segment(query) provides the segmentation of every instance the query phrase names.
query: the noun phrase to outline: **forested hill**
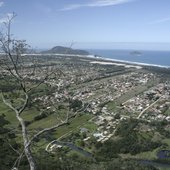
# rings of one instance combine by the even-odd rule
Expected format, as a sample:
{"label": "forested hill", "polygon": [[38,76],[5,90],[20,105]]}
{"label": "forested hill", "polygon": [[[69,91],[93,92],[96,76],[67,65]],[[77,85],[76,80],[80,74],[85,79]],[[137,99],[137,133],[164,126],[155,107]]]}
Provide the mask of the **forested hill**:
{"label": "forested hill", "polygon": [[54,54],[54,53],[59,54],[70,54],[83,55],[87,55],[90,53],[84,50],[74,49],[66,47],[58,46],[56,46],[51,49],[46,51],[41,52],[43,53]]}

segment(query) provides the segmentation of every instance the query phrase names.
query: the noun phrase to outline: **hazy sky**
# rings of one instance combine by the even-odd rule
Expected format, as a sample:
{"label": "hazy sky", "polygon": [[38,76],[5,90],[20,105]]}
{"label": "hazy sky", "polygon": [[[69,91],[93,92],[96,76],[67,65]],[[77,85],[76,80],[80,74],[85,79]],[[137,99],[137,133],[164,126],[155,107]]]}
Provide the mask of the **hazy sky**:
{"label": "hazy sky", "polygon": [[[16,12],[17,16],[12,26],[12,32],[16,38],[25,39],[28,43],[34,47],[43,48],[47,48],[61,44],[68,45],[73,41],[76,47],[93,48],[125,48],[170,49],[170,0],[0,0],[0,24],[3,20],[7,13]],[[121,43],[114,43],[119,42]]]}

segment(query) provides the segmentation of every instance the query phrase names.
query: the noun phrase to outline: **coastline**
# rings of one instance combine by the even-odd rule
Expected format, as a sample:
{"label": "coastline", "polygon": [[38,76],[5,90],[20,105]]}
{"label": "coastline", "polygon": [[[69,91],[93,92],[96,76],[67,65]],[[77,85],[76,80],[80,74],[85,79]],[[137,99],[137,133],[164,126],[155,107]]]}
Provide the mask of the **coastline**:
{"label": "coastline", "polygon": [[170,66],[159,65],[155,64],[151,64],[138,62],[134,62],[125,60],[111,59],[113,58],[98,57],[100,56],[95,57],[95,55],[90,55],[90,58],[94,58],[99,59],[106,61],[119,62],[117,63],[127,64],[131,64],[141,66],[147,66],[156,67],[170,69]]}
{"label": "coastline", "polygon": [[161,65],[155,64],[144,63],[140,62],[136,62],[124,60],[115,59],[102,57],[94,54],[87,55],[83,55],[67,54],[43,54],[39,53],[35,54],[36,53],[32,54],[22,54],[22,56],[29,56],[33,55],[34,57],[35,55],[39,56],[41,55],[46,56],[44,55],[49,56],[53,55],[58,56],[63,56],[63,57],[65,56],[70,57],[68,56],[72,57],[76,56],[75,57],[89,58],[93,59],[106,61],[113,62],[117,62],[118,65],[118,63],[121,64],[125,64],[130,65],[141,66],[156,67],[161,68],[170,69],[170,66]]}
{"label": "coastline", "polygon": [[106,65],[111,65],[122,66],[127,68],[131,68],[142,69],[143,67],[142,66],[129,64],[121,63],[113,62],[115,63],[111,62],[99,61],[92,61],[89,63],[93,64],[97,64]]}

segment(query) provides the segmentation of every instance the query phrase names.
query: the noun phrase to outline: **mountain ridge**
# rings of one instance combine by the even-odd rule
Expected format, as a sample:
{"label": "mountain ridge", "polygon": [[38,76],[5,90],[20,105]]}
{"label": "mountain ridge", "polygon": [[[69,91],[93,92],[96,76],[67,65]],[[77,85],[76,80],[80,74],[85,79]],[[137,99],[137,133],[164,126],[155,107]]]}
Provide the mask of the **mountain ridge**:
{"label": "mountain ridge", "polygon": [[47,54],[48,53],[53,54],[57,53],[55,54],[68,54],[83,55],[89,55],[89,52],[84,50],[78,49],[74,49],[67,47],[60,46],[56,46],[48,50],[44,51],[41,52]]}

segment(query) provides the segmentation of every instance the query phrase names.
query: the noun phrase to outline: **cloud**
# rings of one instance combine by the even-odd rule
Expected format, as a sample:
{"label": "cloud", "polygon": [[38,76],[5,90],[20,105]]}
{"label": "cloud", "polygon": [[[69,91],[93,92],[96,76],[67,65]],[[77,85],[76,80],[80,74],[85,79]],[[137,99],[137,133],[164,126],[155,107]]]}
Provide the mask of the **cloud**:
{"label": "cloud", "polygon": [[4,2],[1,1],[0,3],[0,7],[3,6]]}
{"label": "cloud", "polygon": [[164,18],[154,21],[153,21],[148,24],[153,25],[158,24],[170,21],[170,17],[166,17],[168,18]]}
{"label": "cloud", "polygon": [[61,9],[59,10],[64,11],[72,10],[84,7],[98,7],[111,6],[127,3],[135,0],[92,0],[94,1],[84,4],[72,4],[68,5]]}
{"label": "cloud", "polygon": [[66,6],[63,8],[59,10],[64,11],[77,9],[83,7],[87,6],[84,4],[85,5],[77,4],[73,4],[71,5]]}

